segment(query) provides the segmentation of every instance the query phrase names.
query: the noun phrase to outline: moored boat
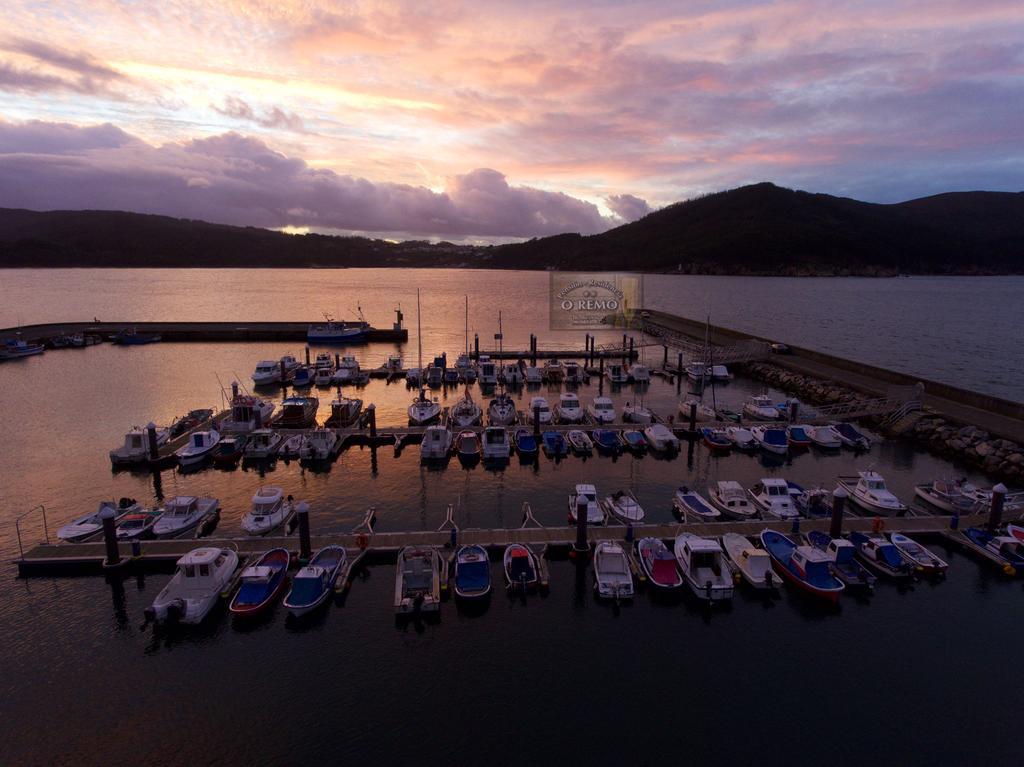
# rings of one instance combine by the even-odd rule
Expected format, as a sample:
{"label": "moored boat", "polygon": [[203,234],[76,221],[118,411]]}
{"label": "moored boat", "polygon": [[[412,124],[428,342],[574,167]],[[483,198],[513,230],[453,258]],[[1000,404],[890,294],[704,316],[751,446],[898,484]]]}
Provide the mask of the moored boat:
{"label": "moored boat", "polygon": [[634,585],[627,557],[620,544],[610,541],[602,541],[596,544],[593,561],[595,583],[594,587],[598,597],[617,600],[624,599],[631,599],[634,595]]}
{"label": "moored boat", "polygon": [[722,547],[726,556],[745,581],[754,588],[760,590],[771,590],[776,588],[779,583],[773,572],[770,555],[764,549],[755,547],[745,536],[735,533],[728,533],[722,536]]}
{"label": "moored boat", "polygon": [[243,451],[244,458],[265,459],[276,456],[281,446],[283,440],[280,434],[269,429],[258,429],[251,432],[249,441]]}
{"label": "moored boat", "polygon": [[610,514],[627,524],[636,524],[643,521],[645,513],[632,491],[616,491],[604,499],[603,504],[606,514]]}
{"label": "moored boat", "polygon": [[320,549],[313,554],[306,566],[300,568],[292,580],[291,588],[285,597],[283,604],[291,614],[297,617],[310,613],[326,602],[333,591],[340,569],[347,563],[347,552],[342,546],[331,545]]}
{"label": "moored boat", "polygon": [[615,421],[616,413],[613,402],[609,397],[600,396],[594,398],[591,403],[587,406],[587,411],[594,423],[600,424],[611,423]]}
{"label": "moored boat", "polygon": [[473,400],[468,387],[464,395],[451,410],[450,416],[453,426],[457,428],[464,428],[480,424],[482,417],[482,410],[478,404]]}
{"label": "moored boat", "polygon": [[148,430],[151,426],[155,431],[157,449],[166,444],[170,438],[170,427],[157,427],[151,423],[145,427],[133,427],[125,436],[123,445],[110,451],[109,455],[112,465],[117,466],[132,465],[148,461],[150,453]]}
{"label": "moored boat", "polygon": [[221,593],[230,583],[238,566],[239,560],[237,553],[229,548],[200,547],[189,552],[177,560],[175,574],[145,611],[146,617],[158,623],[177,622],[194,625],[200,623],[218,602]]}
{"label": "moored boat", "polygon": [[217,448],[213,454],[213,461],[214,465],[223,467],[234,465],[241,458],[249,438],[246,434],[237,434],[239,435],[225,437],[221,439]]}
{"label": "moored boat", "polygon": [[123,515],[116,524],[115,534],[118,541],[127,541],[143,539],[151,536],[153,528],[162,515],[162,511],[158,509],[151,510],[143,509],[139,511]]}
{"label": "moored boat", "polygon": [[602,525],[605,521],[605,513],[599,502],[596,489],[593,484],[580,483],[576,485],[573,492],[568,494],[568,519],[570,524],[575,524],[577,520],[577,515],[579,507],[585,507],[587,523],[591,525]]}
{"label": "moored boat", "polygon": [[785,479],[777,478],[763,478],[748,491],[751,499],[764,519],[790,520],[800,516],[790,493],[788,484]]}
{"label": "moored boat", "polygon": [[660,423],[654,423],[644,428],[643,432],[644,438],[651,449],[657,452],[664,453],[671,453],[678,452],[680,448],[680,440],[668,427]]}
{"label": "moored boat", "polygon": [[425,391],[421,388],[418,395],[413,401],[408,409],[408,413],[409,423],[414,426],[426,425],[432,422],[439,417],[441,409],[440,405],[437,399],[428,399],[425,395]]}
{"label": "moored boat", "polygon": [[253,617],[262,613],[271,606],[282,591],[287,581],[287,571],[290,564],[290,555],[285,548],[277,548],[266,552],[257,559],[254,564],[243,569],[240,578],[240,585],[229,606],[231,613],[241,617]]}
{"label": "moored boat", "polygon": [[683,585],[684,579],[678,568],[676,558],[661,539],[648,537],[640,539],[637,543],[637,556],[640,566],[651,585],[660,589],[676,589]]}
{"label": "moored boat", "polygon": [[420,447],[421,460],[427,461],[436,460],[443,460],[449,456],[454,439],[452,431],[446,426],[437,424],[426,427]]}
{"label": "moored boat", "polygon": [[138,513],[142,511],[142,506],[135,499],[123,497],[117,501],[105,500],[100,502],[96,511],[86,514],[59,528],[57,532],[58,540],[68,542],[83,542],[102,533],[104,513],[112,514],[115,524],[124,516],[131,513]]}
{"label": "moored boat", "polygon": [[521,427],[515,430],[514,439],[515,448],[521,457],[535,457],[538,452],[538,443],[532,432],[528,428]]}
{"label": "moored boat", "polygon": [[841,476],[837,478],[837,484],[847,492],[852,502],[862,509],[874,514],[886,516],[895,516],[904,514],[907,510],[907,506],[900,501],[887,487],[884,478],[874,470],[860,471],[857,476]]}
{"label": "moored boat", "polygon": [[1020,574],[1024,565],[1024,542],[1017,531],[1007,535],[998,535],[981,528],[972,527],[962,531],[969,543],[976,547],[989,556],[998,560],[1003,566],[1007,574]]}
{"label": "moored boat", "polygon": [[475,431],[466,429],[460,432],[456,438],[455,444],[457,453],[460,460],[465,463],[476,461],[480,459],[480,443],[479,438]]}
{"label": "moored boat", "polygon": [[505,392],[501,392],[489,403],[488,410],[488,420],[491,425],[500,426],[506,426],[511,425],[515,422],[517,414],[514,401]]}
{"label": "moored boat", "polygon": [[189,441],[175,452],[180,466],[187,468],[200,464],[213,454],[220,441],[220,433],[214,429],[206,431],[196,431],[189,435]]}
{"label": "moored boat", "polygon": [[944,575],[948,569],[948,564],[928,549],[902,533],[891,533],[890,538],[891,542],[900,552],[904,558],[926,575]]}
{"label": "moored boat", "polygon": [[731,570],[725,562],[721,545],[715,540],[684,532],[675,538],[674,552],[685,581],[697,598],[710,602],[732,600],[734,587]]}
{"label": "moored boat", "polygon": [[508,435],[508,430],[503,426],[487,426],[482,433],[481,446],[482,458],[486,461],[504,461],[510,457],[511,447]]}
{"label": "moored boat", "polygon": [[464,599],[480,599],[489,595],[491,590],[491,574],[489,557],[485,548],[479,545],[468,545],[459,547],[455,557],[454,574],[454,592],[456,597]]}
{"label": "moored boat", "polygon": [[785,428],[789,447],[799,449],[811,447],[812,441],[809,432],[811,427],[804,425],[790,425]]}
{"label": "moored boat", "polygon": [[875,573],[899,580],[913,578],[916,568],[905,558],[897,547],[882,534],[853,532],[850,536],[850,542],[856,547],[858,559]]}
{"label": "moored boat", "polygon": [[560,423],[567,424],[578,423],[582,418],[583,413],[578,396],[574,393],[570,392],[565,392],[560,395],[559,401],[554,410],[556,419]]}
{"label": "moored boat", "polygon": [[986,505],[964,489],[974,486],[960,480],[937,479],[929,483],[915,486],[915,495],[931,505],[944,511],[959,515],[982,511]]}
{"label": "moored boat", "polygon": [[514,543],[507,546],[503,554],[503,567],[508,588],[525,592],[535,589],[539,582],[539,565],[536,555],[525,545]]}
{"label": "moored boat", "polygon": [[829,557],[823,552],[811,546],[797,544],[783,534],[770,530],[763,530],[760,535],[762,544],[771,557],[776,572],[800,590],[834,604],[838,602],[839,597],[844,589],[844,584],[832,574]]}
{"label": "moored boat", "polygon": [[857,548],[850,541],[840,538],[834,539],[826,533],[818,531],[811,531],[806,536],[810,545],[825,553],[828,558],[833,574],[848,587],[857,587],[872,588],[876,580],[875,576],[859,563],[857,559]]}
{"label": "moored boat", "polygon": [[702,521],[718,521],[721,512],[706,501],[696,490],[690,489],[686,484],[677,488],[673,496],[673,505],[680,518],[685,520],[691,518]]}
{"label": "moored boat", "polygon": [[645,437],[642,431],[634,429],[624,429],[621,433],[622,442],[625,448],[636,453],[640,453],[646,450],[647,443]]}
{"label": "moored boat", "polygon": [[284,525],[293,513],[293,506],[291,497],[285,498],[282,488],[274,486],[265,486],[258,489],[252,498],[250,511],[241,518],[241,528],[250,535],[265,535]]}
{"label": "moored boat", "polygon": [[572,449],[577,455],[588,455],[592,454],[594,446],[593,442],[585,431],[578,429],[571,429],[566,434],[566,438]]}
{"label": "moored boat", "polygon": [[856,428],[853,424],[847,422],[831,424],[834,431],[844,445],[859,450],[868,450],[871,446],[871,440]]}
{"label": "moored boat", "polygon": [[725,429],[706,427],[701,429],[701,433],[704,444],[710,449],[725,452],[730,451],[733,446],[733,442]]}
{"label": "moored boat", "polygon": [[440,608],[440,557],[435,548],[408,546],[399,551],[397,563],[394,604],[396,612],[401,615],[422,612],[437,612]]}
{"label": "moored boat", "polygon": [[830,425],[811,426],[806,429],[807,435],[815,447],[825,450],[837,450],[841,448],[843,443],[835,429]]}
{"label": "moored boat", "polygon": [[274,421],[274,425],[279,428],[294,428],[301,429],[308,428],[314,425],[319,404],[319,399],[314,396],[291,396],[284,399],[281,406],[281,411]]}
{"label": "moored boat", "polygon": [[592,433],[592,439],[597,449],[603,452],[611,454],[615,454],[621,451],[622,447],[622,442],[618,431],[609,429],[595,429]]}
{"label": "moored boat", "polygon": [[758,446],[763,450],[773,453],[783,455],[787,453],[789,448],[789,443],[787,433],[784,428],[778,428],[759,426],[755,426],[750,429],[751,435]]}
{"label": "moored boat", "polygon": [[165,501],[161,516],[153,526],[153,533],[159,539],[167,539],[180,538],[190,534],[194,535],[200,531],[205,524],[219,514],[219,499],[207,496],[200,497],[188,495],[171,497]]}
{"label": "moored boat", "polygon": [[736,426],[730,426],[725,428],[725,434],[735,447],[740,450],[753,450],[757,448],[758,444],[749,430],[745,428]]}
{"label": "moored boat", "polygon": [[653,421],[653,415],[651,411],[641,404],[636,404],[628,402],[622,407],[622,417],[623,421],[637,424],[651,424]]}
{"label": "moored boat", "polygon": [[336,432],[328,428],[317,428],[306,435],[299,450],[299,458],[304,461],[326,461],[332,458],[339,448],[340,440]]}
{"label": "moored boat", "polygon": [[744,416],[752,420],[769,421],[774,421],[779,419],[779,412],[770,398],[767,394],[761,394],[750,397],[744,404],[742,410]]}
{"label": "moored boat", "polygon": [[325,422],[325,426],[341,428],[353,425],[359,419],[362,409],[363,403],[362,399],[346,397],[340,393],[330,402],[331,413]]}
{"label": "moored boat", "polygon": [[542,446],[543,450],[548,457],[555,458],[559,458],[567,455],[569,451],[569,446],[562,433],[555,431],[544,431],[542,434]]}
{"label": "moored boat", "polygon": [[750,502],[747,497],[747,493],[739,483],[733,480],[717,481],[716,486],[708,487],[709,498],[712,504],[725,515],[734,519],[741,520],[753,519],[757,515],[757,510]]}

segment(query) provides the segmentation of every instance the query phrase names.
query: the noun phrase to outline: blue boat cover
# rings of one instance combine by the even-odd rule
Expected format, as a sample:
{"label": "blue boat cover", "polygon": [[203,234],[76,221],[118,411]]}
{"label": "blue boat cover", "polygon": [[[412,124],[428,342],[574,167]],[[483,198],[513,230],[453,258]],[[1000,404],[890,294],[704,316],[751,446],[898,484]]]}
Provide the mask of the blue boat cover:
{"label": "blue boat cover", "polygon": [[537,445],[536,441],[532,435],[527,433],[521,433],[516,435],[516,444],[518,449],[523,452],[533,452],[537,450]]}
{"label": "blue boat cover", "polygon": [[235,604],[242,606],[256,605],[261,603],[267,599],[275,590],[284,574],[284,570],[280,570],[264,582],[252,582],[243,581],[239,591],[235,599]]}
{"label": "blue boat cover", "polygon": [[845,422],[834,424],[834,428],[843,436],[854,440],[863,439],[863,435],[851,424]]}
{"label": "blue boat cover", "polygon": [[315,602],[321,597],[326,587],[320,578],[312,578],[306,577],[294,579],[288,601],[293,605],[307,605]]}
{"label": "blue boat cover", "polygon": [[879,547],[878,552],[880,556],[886,564],[893,568],[902,568],[904,564],[902,556],[898,551],[895,546],[888,544]]}
{"label": "blue boat cover", "polygon": [[490,585],[490,567],[489,562],[481,561],[482,562],[462,563],[457,564],[456,585],[461,591],[482,591]]}
{"label": "blue boat cover", "polygon": [[607,448],[616,447],[620,444],[617,436],[615,432],[610,430],[599,429],[594,431],[592,434],[594,441],[599,445]]}
{"label": "blue boat cover", "polygon": [[788,444],[788,438],[785,430],[781,429],[767,428],[764,432],[764,441],[768,444],[782,446]]}
{"label": "blue boat cover", "polygon": [[714,511],[704,503],[698,495],[690,493],[682,494],[682,499],[691,509],[700,514],[714,515]]}

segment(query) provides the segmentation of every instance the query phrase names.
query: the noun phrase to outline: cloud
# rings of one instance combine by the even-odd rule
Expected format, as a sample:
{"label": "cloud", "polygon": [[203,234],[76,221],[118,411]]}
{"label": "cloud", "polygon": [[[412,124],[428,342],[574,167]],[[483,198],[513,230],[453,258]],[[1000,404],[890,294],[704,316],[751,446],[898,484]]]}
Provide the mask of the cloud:
{"label": "cloud", "polygon": [[225,100],[223,106],[211,105],[214,111],[237,120],[248,121],[265,128],[279,128],[294,132],[305,132],[305,127],[301,118],[296,114],[287,112],[279,107],[275,106],[259,114],[244,100],[235,96],[227,96]]}
{"label": "cloud", "polygon": [[0,89],[35,92],[62,90],[93,95],[98,94],[115,95],[111,88],[112,83],[125,79],[122,74],[100,62],[87,53],[71,51],[29,39],[15,37],[0,41],[0,50],[19,55],[25,63],[20,66],[10,61],[0,61]]}
{"label": "cloud", "polygon": [[612,195],[606,198],[606,202],[608,206],[612,211],[614,215],[625,222],[630,222],[638,219],[646,215],[651,212],[651,208],[646,201],[631,194],[620,194],[618,195]]}

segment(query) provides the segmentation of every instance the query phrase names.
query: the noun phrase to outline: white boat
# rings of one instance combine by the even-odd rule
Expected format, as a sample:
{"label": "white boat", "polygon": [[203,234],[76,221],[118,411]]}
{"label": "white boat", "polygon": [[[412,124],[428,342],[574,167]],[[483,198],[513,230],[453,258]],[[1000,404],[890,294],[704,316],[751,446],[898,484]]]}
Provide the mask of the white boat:
{"label": "white boat", "polygon": [[357,421],[362,410],[363,400],[358,398],[352,398],[346,397],[340,393],[330,402],[331,413],[324,425],[334,427],[345,427],[351,425]]}
{"label": "white boat", "polygon": [[861,508],[871,513],[886,516],[895,516],[905,513],[907,508],[886,486],[884,478],[874,470],[860,471],[857,476],[841,476],[837,478],[837,484],[849,493],[850,499]]}
{"label": "white boat", "polygon": [[618,385],[628,383],[629,377],[628,371],[621,364],[615,363],[610,363],[605,370],[605,375],[611,384]]}
{"label": "white boat", "polygon": [[552,413],[547,400],[543,397],[533,397],[530,401],[528,410],[525,415],[528,422],[533,423],[535,415],[537,422],[543,425],[552,423]]}
{"label": "white boat", "polygon": [[605,498],[603,503],[606,513],[610,514],[628,524],[640,523],[645,517],[645,513],[632,491],[618,491]]}
{"label": "white boat", "polygon": [[251,509],[241,518],[241,528],[250,535],[265,535],[282,526],[292,514],[292,503],[290,499],[286,499],[282,488],[274,486],[265,486],[258,489],[252,499]]}
{"label": "white boat", "polygon": [[704,363],[699,361],[691,362],[686,365],[686,371],[688,378],[694,381],[703,381],[711,377],[711,368]]}
{"label": "white boat", "polygon": [[314,384],[319,387],[329,386],[332,384],[334,371],[333,365],[329,365],[327,366],[317,366],[314,371]]}
{"label": "white boat", "polygon": [[770,421],[774,421],[779,419],[779,410],[777,409],[769,396],[765,394],[758,394],[750,397],[744,404],[742,408],[743,415],[753,420]]}
{"label": "white boat", "polygon": [[695,406],[696,422],[700,423],[718,421],[718,416],[714,408],[704,404],[701,400],[694,398],[689,398],[679,403],[679,414],[682,421],[688,423],[690,418],[691,407]]}
{"label": "white boat", "polygon": [[573,429],[566,432],[565,437],[573,451],[581,455],[589,455],[593,452],[594,444],[589,435],[584,431],[580,429]]}
{"label": "white boat", "polygon": [[639,424],[648,424],[653,422],[653,416],[650,410],[640,404],[633,404],[628,401],[622,409],[622,415],[623,421]]}
{"label": "white boat", "polygon": [[650,382],[650,371],[647,366],[639,363],[637,363],[630,366],[628,372],[629,379],[634,383],[639,383],[641,384]]}
{"label": "white boat", "polygon": [[711,376],[714,380],[719,381],[731,380],[733,377],[725,365],[711,365]]}
{"label": "white boat", "polygon": [[440,608],[440,557],[436,549],[429,547],[410,547],[402,548],[398,555],[394,604],[397,614],[409,614],[419,612],[437,612]]}
{"label": "white boat", "polygon": [[586,504],[587,520],[588,524],[595,525],[602,525],[605,521],[605,515],[598,500],[596,488],[591,484],[577,484],[568,497],[568,515],[570,523],[575,524],[577,520],[577,510],[581,504]]}
{"label": "white boat", "polygon": [[103,526],[103,515],[105,511],[112,512],[115,523],[127,514],[141,512],[142,506],[133,499],[122,498],[118,501],[106,500],[100,502],[96,511],[82,516],[59,528],[57,532],[57,538],[62,541],[69,542],[82,542],[100,534]]}
{"label": "white boat", "polygon": [[420,389],[419,395],[413,400],[408,409],[408,415],[410,424],[416,426],[428,424],[438,418],[441,410],[441,406],[436,398],[432,399],[427,398],[423,389]]}
{"label": "white boat", "polygon": [[527,366],[524,374],[525,382],[529,385],[537,385],[541,384],[543,380],[543,376],[541,368],[534,366]]}
{"label": "white boat", "polygon": [[468,387],[465,394],[452,409],[450,413],[450,417],[454,427],[461,428],[477,425],[481,422],[482,416],[482,409],[472,398]]}
{"label": "white boat", "polygon": [[175,452],[181,467],[196,466],[210,456],[220,442],[220,435],[218,431],[212,430],[192,432],[189,436],[189,441]]}
{"label": "white boat", "polygon": [[175,496],[165,501],[162,515],[153,528],[153,534],[159,539],[167,539],[180,538],[190,534],[195,535],[205,522],[219,513],[219,500],[213,497]]}
{"label": "white boat", "polygon": [[202,547],[190,551],[178,560],[176,572],[170,581],[159,593],[145,613],[147,618],[157,623],[176,622],[187,624],[199,624],[217,603],[223,590],[229,585],[239,564],[237,552],[227,548]]}
{"label": "white boat", "polygon": [[354,356],[348,355],[341,358],[337,367],[332,376],[331,382],[336,385],[341,385],[355,383],[356,379],[360,372],[360,367],[358,362]]}
{"label": "white boat", "polygon": [[758,446],[751,432],[746,428],[735,426],[728,426],[724,430],[728,438],[737,449],[744,450],[754,449]]}
{"label": "white boat", "polygon": [[560,395],[558,406],[557,404],[555,408],[555,415],[559,423],[578,423],[582,418],[583,413],[578,396],[571,392],[565,392]]}
{"label": "white boat", "polygon": [[820,425],[818,426],[805,427],[805,432],[815,446],[824,449],[841,449],[843,442],[833,426],[829,425]]}
{"label": "white boat", "polygon": [[660,538],[641,538],[637,543],[637,553],[640,566],[652,586],[661,589],[675,589],[683,585],[684,581],[677,564],[675,556],[668,548]]}
{"label": "white boat", "polygon": [[547,359],[543,366],[543,376],[548,382],[557,383],[563,381],[564,377],[564,367],[560,361],[556,359]]}
{"label": "white boat", "polygon": [[716,486],[708,487],[709,499],[714,506],[726,516],[739,520],[749,520],[755,517],[757,513],[757,509],[751,505],[746,492],[739,482],[733,480],[717,481]]}
{"label": "white boat", "polygon": [[478,379],[480,386],[493,386],[497,384],[498,378],[498,371],[497,364],[487,356],[481,354],[478,364],[479,375]]}
{"label": "white boat", "polygon": [[937,479],[930,483],[915,486],[915,494],[929,504],[949,513],[958,515],[983,511],[988,504],[978,499],[973,485],[962,480]]}
{"label": "white boat", "polygon": [[359,321],[335,321],[328,315],[324,313],[325,323],[307,326],[307,341],[311,344],[339,344],[356,342],[364,340],[371,327],[363,316],[361,307],[358,311]]}
{"label": "white boat", "polygon": [[278,452],[279,456],[285,459],[297,458],[299,455],[305,440],[305,434],[295,434],[285,438]]}
{"label": "white boat", "polygon": [[411,368],[406,372],[406,381],[407,385],[414,388],[422,386],[424,382],[423,372],[422,368],[417,367]]}
{"label": "white boat", "polygon": [[748,584],[756,589],[772,590],[781,584],[773,572],[770,555],[763,549],[754,547],[745,536],[735,533],[728,533],[722,536],[722,546],[726,555],[734,567]]}
{"label": "white boat", "polygon": [[518,589],[524,592],[537,588],[539,581],[539,563],[535,554],[525,545],[514,543],[506,547],[503,556],[503,567],[508,588],[513,589]]}
{"label": "white boat", "polygon": [[278,363],[279,365],[283,364],[286,374],[294,372],[300,365],[300,363],[293,355],[287,354],[281,357]]}
{"label": "white boat", "polygon": [[777,478],[763,478],[753,486],[749,492],[751,499],[764,519],[791,520],[800,516],[790,492],[789,485],[785,479]]}
{"label": "white boat", "polygon": [[595,583],[595,589],[599,597],[613,599],[628,599],[634,597],[634,586],[628,560],[624,550],[619,544],[611,541],[602,541],[596,545],[593,562]]}
{"label": "white boat", "polygon": [[660,452],[677,452],[680,448],[680,441],[671,430],[663,424],[655,423],[646,427],[643,431],[644,437],[651,449]]}
{"label": "white boat", "polygon": [[505,365],[502,372],[502,378],[506,384],[514,386],[522,384],[524,380],[524,375],[522,369],[518,363],[514,363]]}
{"label": "white boat", "polygon": [[898,533],[891,533],[890,538],[891,542],[899,551],[904,558],[921,571],[929,575],[944,574],[948,568],[948,564],[929,550],[904,534]]}
{"label": "white boat", "polygon": [[304,439],[299,451],[299,458],[305,461],[322,461],[330,459],[340,447],[340,439],[334,430],[327,428],[317,428],[310,432]]}
{"label": "white boat", "polygon": [[673,505],[679,517],[685,521],[696,519],[702,522],[711,522],[718,521],[721,515],[720,511],[712,506],[708,501],[695,490],[690,488],[685,484],[677,488],[673,496]]}
{"label": "white boat", "polygon": [[258,362],[251,378],[255,386],[262,386],[274,384],[281,382],[281,367],[279,361],[267,360]]}
{"label": "white boat", "polygon": [[432,425],[427,427],[421,443],[420,450],[422,460],[442,460],[449,456],[453,442],[453,432],[445,425]]}
{"label": "white boat", "polygon": [[514,402],[506,393],[502,392],[495,397],[490,403],[488,409],[488,420],[491,425],[502,426],[512,425],[516,419],[516,410]]}
{"label": "white boat", "polygon": [[751,435],[759,448],[768,452],[783,455],[787,454],[789,450],[789,442],[786,430],[782,428],[767,426],[753,426],[750,430]]}
{"label": "white boat", "polygon": [[578,363],[571,361],[565,363],[564,367],[565,371],[565,382],[571,384],[576,384],[583,383],[585,377],[585,373],[583,369]]}
{"label": "white boat", "polygon": [[283,436],[269,429],[257,429],[250,434],[250,438],[243,451],[245,458],[262,459],[270,458],[276,455],[281,446]]}
{"label": "white boat", "polygon": [[225,434],[245,434],[269,424],[276,407],[273,402],[251,395],[238,394],[232,398],[229,416],[220,423],[220,431]]}
{"label": "white boat", "polygon": [[507,431],[504,426],[489,426],[484,429],[482,436],[482,456],[484,460],[507,460],[511,452],[511,446]]}
{"label": "white boat", "polygon": [[593,421],[598,424],[613,423],[616,418],[616,411],[612,400],[607,397],[600,396],[595,398],[587,407],[587,411]]}
{"label": "white boat", "polygon": [[125,435],[124,444],[120,447],[110,451],[109,455],[112,465],[130,465],[147,461],[149,457],[149,442],[148,429],[152,427],[156,433],[156,443],[158,448],[167,443],[170,437],[170,429],[166,427],[156,428],[151,422],[146,428],[134,427]]}
{"label": "white boat", "polygon": [[721,545],[715,540],[698,536],[692,533],[681,533],[675,540],[674,552],[684,578],[694,595],[709,602],[731,600],[733,595],[733,583],[732,574],[728,565],[725,561]]}

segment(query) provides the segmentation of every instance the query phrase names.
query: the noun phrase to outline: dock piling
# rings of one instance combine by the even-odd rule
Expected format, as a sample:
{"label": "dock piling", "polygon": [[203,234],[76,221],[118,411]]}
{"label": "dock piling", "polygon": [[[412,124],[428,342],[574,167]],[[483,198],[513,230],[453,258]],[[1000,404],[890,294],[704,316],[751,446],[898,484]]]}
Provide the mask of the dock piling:
{"label": "dock piling", "polygon": [[799,407],[799,402],[795,399],[791,399],[789,403],[790,406],[789,411],[789,418],[791,423],[795,423],[797,419],[798,415]]}
{"label": "dock piling", "polygon": [[310,366],[310,349],[307,345],[305,348],[305,362],[306,366]]}
{"label": "dock piling", "polygon": [[340,355],[341,354],[337,353],[334,356],[335,368],[341,367],[340,366]]}
{"label": "dock piling", "polygon": [[300,564],[304,564],[309,561],[311,554],[310,527],[309,520],[309,503],[302,501],[297,504],[296,511],[298,519],[298,523],[300,543],[300,549],[299,558]]}
{"label": "dock piling", "polygon": [[1002,483],[998,483],[992,490],[989,519],[987,525],[988,532],[995,534],[1001,523],[1005,497],[1007,493],[1007,487]]}
{"label": "dock piling", "polygon": [[367,408],[367,413],[369,422],[370,434],[371,440],[375,440],[377,436],[376,407],[374,403],[371,403]]}
{"label": "dock piling", "polygon": [[677,393],[681,392],[681,388],[683,379],[683,356],[682,352],[679,352],[677,360],[677,369],[676,373]]}
{"label": "dock piling", "polygon": [[238,381],[232,381],[231,385],[232,397],[233,399],[238,397],[239,391],[239,385]]}
{"label": "dock piling", "polygon": [[479,360],[480,355],[479,348],[479,334],[475,332],[474,337],[474,359]]}
{"label": "dock piling", "polygon": [[831,538],[835,539],[840,537],[842,533],[842,523],[845,504],[848,497],[848,492],[841,487],[837,487],[833,492],[832,497],[833,502],[829,534]]}
{"label": "dock piling", "polygon": [[156,462],[159,458],[159,448],[157,440],[156,427],[152,421],[147,424],[148,449],[149,453],[149,461]]}
{"label": "dock piling", "polygon": [[663,348],[663,369],[668,369],[668,347],[666,344]]}
{"label": "dock piling", "polygon": [[574,546],[574,551],[578,556],[585,555],[590,549],[587,537],[587,528],[588,518],[587,503],[586,499],[581,497],[577,500],[576,529],[576,540]]}
{"label": "dock piling", "polygon": [[115,513],[114,509],[105,505],[100,514],[102,522],[103,535],[105,546],[105,559],[102,565],[106,568],[116,568],[120,563],[120,554],[116,534]]}
{"label": "dock piling", "polygon": [[281,384],[286,386],[287,380],[287,373],[286,366],[284,360],[281,360],[279,366],[280,370],[280,374]]}
{"label": "dock piling", "polygon": [[255,429],[259,429],[263,428],[262,417],[262,413],[259,407],[253,408],[254,425]]}
{"label": "dock piling", "polygon": [[696,402],[690,402],[689,409],[689,430],[691,434],[696,434],[697,405]]}
{"label": "dock piling", "polygon": [[540,415],[540,408],[539,404],[536,404],[533,409],[533,427],[534,437],[539,443],[540,437],[540,423],[539,419]]}

